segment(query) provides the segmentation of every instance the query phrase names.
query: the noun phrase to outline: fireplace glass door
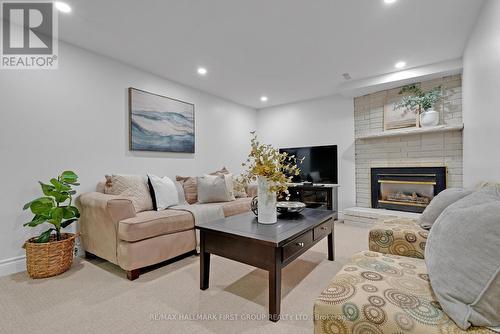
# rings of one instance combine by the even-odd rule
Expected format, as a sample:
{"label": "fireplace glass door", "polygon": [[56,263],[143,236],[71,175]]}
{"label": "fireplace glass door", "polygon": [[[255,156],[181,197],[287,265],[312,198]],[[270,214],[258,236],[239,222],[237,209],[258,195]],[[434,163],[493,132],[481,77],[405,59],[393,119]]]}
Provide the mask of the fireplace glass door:
{"label": "fireplace glass door", "polygon": [[435,182],[423,182],[401,181],[379,180],[380,186],[380,197],[379,202],[390,204],[394,204],[416,206],[425,208],[430,202],[434,196],[434,190]]}
{"label": "fireplace glass door", "polygon": [[437,194],[446,188],[446,167],[391,167],[389,168],[372,168],[371,173],[372,203],[372,207],[403,211],[416,212],[418,213],[423,212],[426,207]]}

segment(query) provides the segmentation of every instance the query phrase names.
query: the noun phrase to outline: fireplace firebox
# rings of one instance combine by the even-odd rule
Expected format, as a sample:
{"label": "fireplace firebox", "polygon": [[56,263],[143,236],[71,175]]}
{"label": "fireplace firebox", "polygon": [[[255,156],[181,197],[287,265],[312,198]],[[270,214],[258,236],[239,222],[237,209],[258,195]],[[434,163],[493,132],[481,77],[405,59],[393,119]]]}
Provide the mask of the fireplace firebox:
{"label": "fireplace firebox", "polygon": [[385,168],[371,168],[371,197],[372,207],[393,210],[421,213],[434,197],[440,192],[446,189],[446,167],[389,167]]}

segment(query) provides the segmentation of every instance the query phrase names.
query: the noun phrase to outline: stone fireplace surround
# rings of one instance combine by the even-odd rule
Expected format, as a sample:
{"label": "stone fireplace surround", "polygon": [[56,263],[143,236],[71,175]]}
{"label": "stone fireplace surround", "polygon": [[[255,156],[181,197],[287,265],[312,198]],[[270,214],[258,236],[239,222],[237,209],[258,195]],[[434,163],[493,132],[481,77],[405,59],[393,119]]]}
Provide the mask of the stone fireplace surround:
{"label": "stone fireplace surround", "polygon": [[365,138],[370,134],[376,133],[383,134],[383,107],[387,98],[391,98],[398,95],[400,88],[391,89],[355,98],[354,103],[355,133],[355,158],[356,180],[356,197],[357,207],[368,208],[372,207],[371,198],[371,169],[383,167],[447,167],[447,187],[462,187],[463,166],[462,157],[463,153],[462,144],[462,90],[461,75],[455,75],[419,83],[424,90],[441,85],[444,91],[444,99],[435,109],[440,112],[440,124],[452,128],[448,131],[425,133],[402,134],[388,137],[375,137]]}

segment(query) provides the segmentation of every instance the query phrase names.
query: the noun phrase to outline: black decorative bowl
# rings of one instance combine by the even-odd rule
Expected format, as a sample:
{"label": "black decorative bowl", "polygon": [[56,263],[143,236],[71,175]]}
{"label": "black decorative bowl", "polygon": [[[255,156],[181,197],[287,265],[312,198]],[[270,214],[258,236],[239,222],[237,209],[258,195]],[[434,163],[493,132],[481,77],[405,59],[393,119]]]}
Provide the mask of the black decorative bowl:
{"label": "black decorative bowl", "polygon": [[277,212],[283,214],[300,213],[306,206],[305,204],[301,202],[287,201],[279,201],[281,202],[277,202]]}

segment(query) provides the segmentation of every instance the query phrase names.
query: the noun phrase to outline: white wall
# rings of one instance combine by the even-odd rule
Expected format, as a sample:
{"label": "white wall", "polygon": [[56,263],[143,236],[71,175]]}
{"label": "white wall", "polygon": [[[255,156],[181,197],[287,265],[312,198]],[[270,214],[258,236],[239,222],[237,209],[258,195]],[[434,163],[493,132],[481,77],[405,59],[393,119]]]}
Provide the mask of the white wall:
{"label": "white wall", "polygon": [[354,110],[353,99],[336,95],[332,96],[258,110],[258,134],[262,141],[280,147],[293,147],[334,144],[338,146],[339,183],[341,187],[339,191],[339,209],[355,206],[355,177],[354,154]]}
{"label": "white wall", "polygon": [[466,48],[464,55],[463,90],[463,117],[465,126],[464,131],[464,187],[471,187],[482,181],[493,181],[500,182],[500,156],[498,146],[500,142],[500,20],[500,0],[490,0],[485,3],[477,24]]}
{"label": "white wall", "polygon": [[[219,169],[223,165],[236,172],[240,172],[240,164],[246,156],[249,148],[249,131],[256,129],[256,111],[193,89],[174,83],[115,61],[60,42],[60,66],[59,70],[0,71],[0,182],[2,194],[0,204],[0,274],[23,269],[22,257],[25,251],[21,247],[25,239],[36,234],[32,230],[21,226],[32,217],[21,209],[24,203],[39,196],[38,180],[48,180],[62,170],[73,169],[81,176],[80,192],[93,190],[97,181],[107,173],[143,174],[150,172],[160,175],[194,175]],[[134,152],[128,151],[128,124],[127,89],[130,86],[189,102],[195,103],[196,131],[196,154],[181,154]]]}

